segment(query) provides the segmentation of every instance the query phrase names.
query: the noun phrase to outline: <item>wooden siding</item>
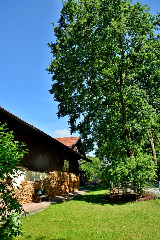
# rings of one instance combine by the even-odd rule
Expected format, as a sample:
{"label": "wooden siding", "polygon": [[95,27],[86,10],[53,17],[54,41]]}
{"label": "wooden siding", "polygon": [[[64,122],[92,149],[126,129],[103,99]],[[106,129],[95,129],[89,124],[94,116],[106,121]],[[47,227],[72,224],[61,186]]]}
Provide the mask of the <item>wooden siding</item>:
{"label": "wooden siding", "polygon": [[78,161],[82,157],[69,148],[59,142],[48,135],[37,129],[33,127],[28,124],[29,126],[24,122],[18,118],[16,119],[13,115],[0,110],[0,123],[7,123],[9,129],[14,131],[15,140],[26,143],[27,144],[26,148],[29,149],[29,154],[25,154],[24,158],[22,159],[22,163],[28,170],[44,172],[63,171],[63,165],[65,160],[69,161],[69,172],[77,174],[79,173],[78,168]]}

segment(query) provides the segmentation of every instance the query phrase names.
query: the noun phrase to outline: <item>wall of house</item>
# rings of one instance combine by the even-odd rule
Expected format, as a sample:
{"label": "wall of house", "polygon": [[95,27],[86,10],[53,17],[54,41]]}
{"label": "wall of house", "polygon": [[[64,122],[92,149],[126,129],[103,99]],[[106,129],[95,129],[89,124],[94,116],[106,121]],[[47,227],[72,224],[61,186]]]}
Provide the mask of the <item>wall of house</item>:
{"label": "wall of house", "polygon": [[13,187],[15,188],[20,185],[21,182],[24,181],[28,181],[35,182],[37,180],[41,180],[43,181],[48,175],[48,173],[41,172],[29,171],[19,171],[17,177],[14,177],[13,183]]}
{"label": "wall of house", "polygon": [[22,161],[23,165],[24,166],[29,170],[39,171],[42,172],[63,171],[64,164],[64,160],[70,161],[69,162],[69,172],[73,173],[78,174],[78,161],[79,157],[77,156],[64,146],[59,144],[57,141],[51,141],[50,139],[44,138],[41,136],[37,136],[37,135],[33,133],[28,135],[26,133],[26,139],[27,147],[29,150],[29,154],[25,154],[25,155]]}
{"label": "wall of house", "polygon": [[15,139],[20,142],[23,142],[27,144],[26,148],[29,149],[29,154],[25,154],[22,160],[22,164],[27,170],[39,172],[44,172],[48,173],[54,171],[63,171],[64,164],[64,160],[69,161],[69,172],[77,174],[79,173],[78,166],[79,168],[78,162],[79,156],[74,152],[73,152],[68,148],[62,144],[48,136],[39,131],[38,131],[31,127],[27,126],[20,121],[12,117],[4,112],[0,112],[0,122],[8,124],[9,129],[14,131]]}
{"label": "wall of house", "polygon": [[[18,174],[14,174],[18,176],[15,177],[14,175],[13,182],[12,181],[13,184],[14,189],[15,188],[20,185],[20,183],[24,180],[26,172],[27,171],[23,172],[25,171],[21,172],[23,171],[18,171]],[[12,179],[12,176],[11,177]]]}
{"label": "wall of house", "polygon": [[37,180],[42,180],[43,181],[49,174],[48,173],[40,172],[31,171],[27,171],[24,177],[24,181],[31,181],[35,182]]}

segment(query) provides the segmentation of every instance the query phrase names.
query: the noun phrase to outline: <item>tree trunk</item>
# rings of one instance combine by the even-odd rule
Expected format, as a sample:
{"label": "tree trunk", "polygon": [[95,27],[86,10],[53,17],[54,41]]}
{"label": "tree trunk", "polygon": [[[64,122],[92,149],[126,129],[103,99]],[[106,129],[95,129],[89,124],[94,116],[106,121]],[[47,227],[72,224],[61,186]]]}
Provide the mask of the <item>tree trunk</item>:
{"label": "tree trunk", "polygon": [[[129,127],[126,127],[125,131],[125,135],[127,139],[131,140],[130,130]],[[134,154],[133,153],[132,149],[127,149],[127,156],[130,157]]]}
{"label": "tree trunk", "polygon": [[[123,122],[121,123],[126,124],[127,120],[125,105],[125,102],[122,95],[120,99],[121,100],[122,110]],[[131,141],[132,140],[131,137],[130,131],[129,127],[126,127],[124,133],[124,137],[129,140]],[[127,157],[131,157],[133,154],[133,152],[131,148],[128,148],[126,149],[127,153]]]}
{"label": "tree trunk", "polygon": [[152,153],[154,162],[156,163],[154,164],[157,164],[157,160],[155,148],[153,139],[152,135],[148,132],[148,139],[151,145]]}
{"label": "tree trunk", "polygon": [[158,136],[155,131],[153,132],[159,143],[160,145],[160,140]]}

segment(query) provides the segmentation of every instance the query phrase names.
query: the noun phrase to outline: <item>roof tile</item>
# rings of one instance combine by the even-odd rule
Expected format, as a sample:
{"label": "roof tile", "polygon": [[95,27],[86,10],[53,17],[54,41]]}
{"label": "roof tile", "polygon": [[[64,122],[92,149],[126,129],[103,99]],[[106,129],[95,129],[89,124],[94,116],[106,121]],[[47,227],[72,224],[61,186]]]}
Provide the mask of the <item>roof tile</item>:
{"label": "roof tile", "polygon": [[69,147],[70,147],[74,144],[76,144],[77,140],[78,142],[79,137],[64,137],[62,138],[55,138],[56,140],[60,142]]}

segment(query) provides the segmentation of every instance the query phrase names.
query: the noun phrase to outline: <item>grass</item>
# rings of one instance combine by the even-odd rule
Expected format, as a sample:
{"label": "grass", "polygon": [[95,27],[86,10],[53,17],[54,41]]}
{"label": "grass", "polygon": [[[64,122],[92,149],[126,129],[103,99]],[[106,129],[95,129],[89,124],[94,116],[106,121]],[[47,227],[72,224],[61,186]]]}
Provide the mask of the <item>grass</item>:
{"label": "grass", "polygon": [[110,240],[114,239],[122,240],[143,239],[147,240],[151,239],[154,240],[160,239],[160,199],[152,200],[144,202],[124,203],[115,204],[104,201],[103,198],[107,191],[97,188],[93,188],[85,195],[79,196],[70,201],[62,203],[51,205],[46,209],[40,212],[22,219],[23,227],[25,234],[21,237],[17,237],[13,239],[30,240],[94,240],[101,239]]}

